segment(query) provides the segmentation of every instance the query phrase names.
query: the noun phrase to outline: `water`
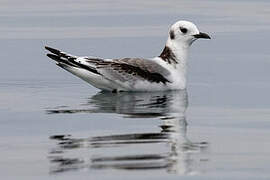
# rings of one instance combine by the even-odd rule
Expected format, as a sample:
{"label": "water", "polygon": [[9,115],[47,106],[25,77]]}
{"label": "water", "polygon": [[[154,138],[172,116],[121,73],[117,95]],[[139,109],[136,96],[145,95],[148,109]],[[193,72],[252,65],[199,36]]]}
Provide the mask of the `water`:
{"label": "water", "polygon": [[[16,0],[11,1],[1,1],[0,12],[0,46],[1,50],[0,83],[0,179],[47,179],[51,178],[62,179],[86,178],[99,179],[175,179],[183,178],[190,179],[269,179],[270,143],[269,121],[270,117],[269,84],[270,71],[268,42],[270,25],[269,1],[250,1],[246,0],[230,1],[151,1],[78,1],[74,2],[54,1],[28,1],[23,4]],[[195,42],[192,47],[189,62],[187,91],[144,93],[103,93],[57,67],[45,55],[44,45],[60,48],[73,54],[109,57],[149,57],[159,54],[164,46],[167,36],[168,26],[181,18],[195,22],[201,31],[209,33],[213,40]]]}

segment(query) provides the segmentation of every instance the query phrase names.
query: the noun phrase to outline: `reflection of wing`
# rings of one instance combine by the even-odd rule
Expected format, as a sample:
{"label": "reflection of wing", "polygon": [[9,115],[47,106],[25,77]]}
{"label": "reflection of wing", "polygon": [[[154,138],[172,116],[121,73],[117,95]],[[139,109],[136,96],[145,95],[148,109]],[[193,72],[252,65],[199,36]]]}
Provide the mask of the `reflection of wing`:
{"label": "reflection of wing", "polygon": [[90,98],[88,102],[82,106],[76,107],[57,107],[46,111],[50,114],[63,113],[114,113],[126,115],[130,118],[147,118],[163,116],[167,114],[176,117],[182,116],[186,109],[188,104],[188,96],[186,91],[161,91],[159,92],[137,92],[132,93],[126,92],[116,93],[102,92],[98,93]]}
{"label": "reflection of wing", "polygon": [[187,107],[188,101],[188,96],[186,91],[170,91],[166,92],[163,91],[159,92],[142,92],[132,93],[124,92],[115,94],[111,93],[105,93],[101,92],[91,97],[88,102],[89,105],[95,105],[96,111],[104,113],[113,113],[108,110],[112,110],[114,114],[115,113],[129,115],[128,117],[142,117],[142,118],[158,116],[163,116],[169,113],[174,116],[181,116],[185,111]]}
{"label": "reflection of wing", "polygon": [[107,78],[113,81],[117,80],[121,82],[127,82],[125,81],[133,82],[137,80],[146,80],[150,82],[161,83],[165,84],[171,81],[167,80],[167,76],[171,73],[166,69],[162,67],[162,66],[151,60],[144,59],[138,58],[133,58],[115,59],[111,61],[99,60],[94,59],[90,58],[86,58],[86,63],[87,61],[90,65],[93,64],[95,65],[98,72]]}

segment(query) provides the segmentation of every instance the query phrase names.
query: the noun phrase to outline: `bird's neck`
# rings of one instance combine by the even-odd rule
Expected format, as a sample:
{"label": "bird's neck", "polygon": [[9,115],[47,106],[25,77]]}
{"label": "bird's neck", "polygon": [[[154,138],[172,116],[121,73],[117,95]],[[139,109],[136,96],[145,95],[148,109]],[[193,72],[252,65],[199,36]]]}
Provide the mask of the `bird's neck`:
{"label": "bird's neck", "polygon": [[182,44],[180,43],[176,43],[169,39],[168,39],[166,43],[165,47],[159,57],[163,60],[167,62],[169,64],[171,64],[175,66],[179,66],[183,68],[185,68],[187,64],[187,59],[189,47],[189,45]]}

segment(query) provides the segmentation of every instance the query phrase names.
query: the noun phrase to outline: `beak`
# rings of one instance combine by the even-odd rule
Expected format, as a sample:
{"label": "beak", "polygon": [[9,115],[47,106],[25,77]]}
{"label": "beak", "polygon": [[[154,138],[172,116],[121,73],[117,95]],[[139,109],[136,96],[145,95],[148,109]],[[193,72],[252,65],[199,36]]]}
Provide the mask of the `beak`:
{"label": "beak", "polygon": [[211,39],[211,38],[208,34],[200,32],[199,34],[192,35],[196,38],[202,38],[207,39]]}

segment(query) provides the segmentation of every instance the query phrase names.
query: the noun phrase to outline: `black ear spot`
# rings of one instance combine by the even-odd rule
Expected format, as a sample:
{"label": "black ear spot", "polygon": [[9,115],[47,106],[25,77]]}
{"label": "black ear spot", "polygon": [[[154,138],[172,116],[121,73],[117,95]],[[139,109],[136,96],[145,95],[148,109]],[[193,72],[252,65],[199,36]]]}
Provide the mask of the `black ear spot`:
{"label": "black ear spot", "polygon": [[185,34],[185,32],[186,34],[188,30],[186,28],[182,27],[180,27],[180,31]]}
{"label": "black ear spot", "polygon": [[172,30],[168,33],[170,34],[170,39],[172,39],[172,41],[175,37],[175,35],[173,31]]}

